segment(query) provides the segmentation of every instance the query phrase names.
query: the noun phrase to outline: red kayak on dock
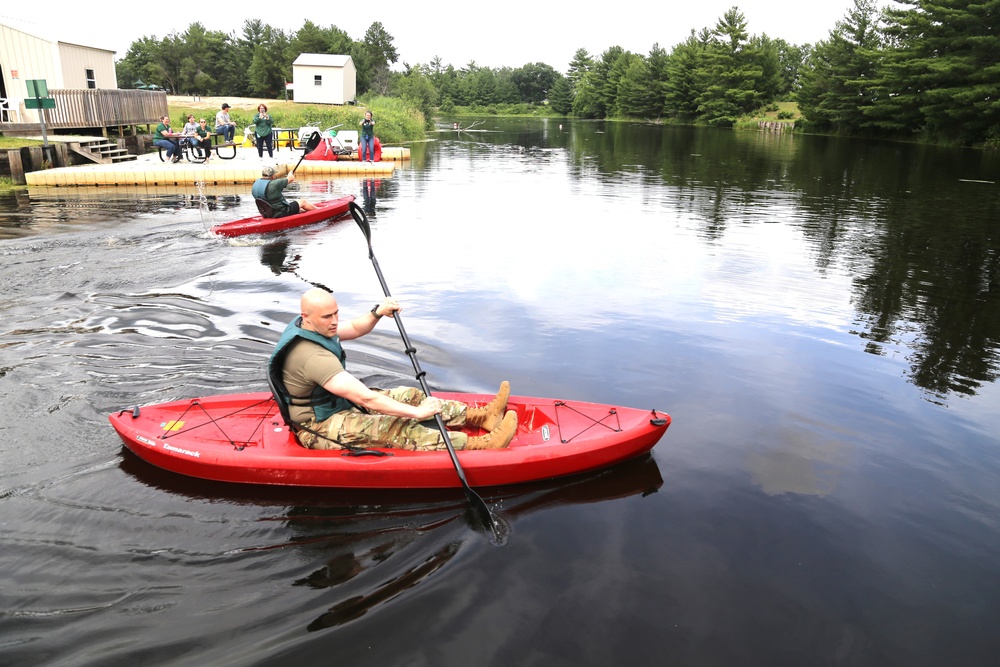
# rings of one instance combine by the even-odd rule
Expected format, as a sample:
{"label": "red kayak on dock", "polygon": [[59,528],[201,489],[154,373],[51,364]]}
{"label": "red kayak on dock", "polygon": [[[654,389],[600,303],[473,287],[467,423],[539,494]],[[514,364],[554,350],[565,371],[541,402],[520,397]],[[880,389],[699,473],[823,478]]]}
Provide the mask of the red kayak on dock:
{"label": "red kayak on dock", "polygon": [[[127,448],[147,462],[167,470],[192,477],[225,482],[314,487],[424,489],[462,486],[448,451],[420,452],[386,448],[362,450],[310,450],[301,446],[281,416],[270,392],[201,397],[123,410],[108,417]],[[507,449],[456,452],[470,485],[488,487],[542,480],[601,469],[646,454],[658,442],[672,421],[669,415],[658,411],[542,398],[511,396],[507,407],[518,412],[518,432]],[[491,401],[492,395],[440,393],[436,396],[482,406]]]}
{"label": "red kayak on dock", "polygon": [[316,203],[317,209],[279,218],[266,218],[260,215],[255,216],[218,225],[212,228],[212,232],[229,237],[258,233],[264,233],[277,231],[315,223],[343,216],[349,213],[349,206],[355,199],[354,195],[348,195],[340,198]]}

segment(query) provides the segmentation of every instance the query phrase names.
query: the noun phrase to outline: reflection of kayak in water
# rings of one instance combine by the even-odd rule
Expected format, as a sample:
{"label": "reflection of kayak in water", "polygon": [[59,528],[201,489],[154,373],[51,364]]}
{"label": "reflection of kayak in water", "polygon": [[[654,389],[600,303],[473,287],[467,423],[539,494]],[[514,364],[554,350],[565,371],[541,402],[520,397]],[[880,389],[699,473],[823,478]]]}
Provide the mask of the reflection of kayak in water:
{"label": "reflection of kayak in water", "polygon": [[[463,543],[458,534],[448,541],[442,539],[453,524],[445,519],[414,526],[412,517],[407,527],[401,530],[382,530],[357,535],[358,540],[328,559],[323,567],[294,583],[317,589],[338,588],[378,567],[398,553],[405,562],[409,545],[425,535],[430,538],[425,542],[436,546],[430,553],[415,549],[408,561],[395,568],[390,564],[384,569],[390,570],[388,579],[383,572],[367,578],[378,584],[370,589],[359,587],[310,623],[306,630],[313,631],[344,625],[407,593],[444,567],[459,553]],[[576,477],[571,480],[554,480],[522,486],[501,499],[505,516],[511,519],[550,507],[599,502],[641,494],[654,493],[663,483],[655,462],[648,455],[604,471]],[[312,532],[318,528],[312,516],[304,522]]]}
{"label": "reflection of kayak in water", "polygon": [[[468,499],[460,488],[436,489],[344,489],[228,484],[181,476],[147,464],[129,451],[124,454],[120,466],[123,472],[144,485],[187,498],[227,502],[238,505],[288,508],[288,514],[267,520],[284,520],[305,532],[296,539],[296,544],[312,540],[312,527],[326,520],[336,521],[338,526],[367,526],[396,521],[413,529],[446,523],[455,516],[469,511]],[[548,507],[595,503],[637,495],[645,496],[656,492],[664,482],[656,461],[649,453],[620,464],[583,474],[510,486],[482,489],[480,494],[488,504],[500,506],[504,515],[514,518]],[[261,545],[259,549],[270,549],[281,545]]]}
{"label": "reflection of kayak in water", "polygon": [[315,223],[325,220],[342,216],[348,213],[350,203],[354,201],[354,195],[348,195],[337,199],[324,201],[316,203],[316,209],[278,218],[265,218],[259,215],[214,226],[211,231],[221,235],[231,237],[256,233],[263,233],[277,231]]}
{"label": "reflection of kayak in water", "polygon": [[[124,410],[109,417],[126,446],[140,458],[167,470],[204,479],[242,483],[345,488],[454,488],[462,485],[447,451],[420,452],[395,449],[345,450],[311,450],[303,448],[283,421],[269,392],[212,396]],[[511,396],[508,408],[517,411],[519,428],[508,449],[457,452],[469,485],[483,487],[508,485],[588,472],[629,460],[649,451],[663,435],[671,421],[667,414],[655,411],[573,401]],[[489,402],[491,395],[438,393],[438,398],[458,400],[477,405]]]}
{"label": "reflection of kayak in water", "polygon": [[[207,499],[213,504],[246,505],[277,510],[277,514],[256,519],[286,525],[291,531],[260,532],[266,541],[243,547],[240,551],[294,550],[297,559],[312,565],[290,585],[322,592],[325,609],[310,620],[306,630],[313,631],[342,626],[397,601],[427,582],[431,575],[442,571],[466,544],[468,500],[460,489],[406,490],[327,489],[219,484],[173,474],[148,465],[126,452],[121,463],[122,471],[144,484],[187,499]],[[664,483],[656,461],[648,454],[612,467],[585,474],[482,491],[486,502],[500,507],[503,515],[515,525],[520,518],[550,509],[599,503],[655,493]]]}

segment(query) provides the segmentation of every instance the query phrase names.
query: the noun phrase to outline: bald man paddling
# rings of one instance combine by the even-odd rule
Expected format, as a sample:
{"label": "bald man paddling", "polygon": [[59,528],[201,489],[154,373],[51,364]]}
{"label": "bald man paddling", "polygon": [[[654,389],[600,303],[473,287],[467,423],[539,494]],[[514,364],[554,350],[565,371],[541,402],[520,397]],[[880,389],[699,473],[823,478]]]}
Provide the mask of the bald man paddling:
{"label": "bald man paddling", "polygon": [[[300,443],[307,448],[324,449],[387,447],[425,451],[442,450],[446,447],[441,431],[420,423],[440,413],[449,431],[449,437],[455,450],[496,449],[507,447],[517,431],[517,413],[506,408],[510,390],[507,381],[502,382],[497,396],[484,407],[471,407],[465,403],[428,397],[418,388],[400,387],[384,390],[370,389],[345,369],[346,356],[340,341],[354,339],[371,332],[383,316],[392,317],[402,309],[394,298],[387,298],[367,313],[343,323],[339,321],[339,307],[333,293],[315,287],[304,293],[301,299],[301,315],[286,327],[269,362],[269,373],[277,390],[276,398],[287,406]],[[470,436],[458,429],[466,425],[484,429],[485,435]]]}

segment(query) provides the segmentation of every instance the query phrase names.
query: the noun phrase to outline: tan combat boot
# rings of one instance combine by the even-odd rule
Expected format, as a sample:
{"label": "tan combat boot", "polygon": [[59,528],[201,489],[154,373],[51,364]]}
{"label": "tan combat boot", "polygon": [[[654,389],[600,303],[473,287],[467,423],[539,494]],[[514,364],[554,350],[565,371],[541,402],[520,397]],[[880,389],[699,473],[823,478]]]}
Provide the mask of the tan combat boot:
{"label": "tan combat boot", "polygon": [[497,428],[505,414],[510,393],[510,387],[508,381],[503,381],[496,396],[486,406],[475,408],[470,406],[466,412],[466,424],[478,427],[490,432]]}
{"label": "tan combat boot", "polygon": [[483,436],[469,437],[466,445],[464,449],[468,450],[495,449],[505,448],[509,445],[517,431],[517,416],[514,410],[506,411],[506,413],[499,426],[489,433]]}

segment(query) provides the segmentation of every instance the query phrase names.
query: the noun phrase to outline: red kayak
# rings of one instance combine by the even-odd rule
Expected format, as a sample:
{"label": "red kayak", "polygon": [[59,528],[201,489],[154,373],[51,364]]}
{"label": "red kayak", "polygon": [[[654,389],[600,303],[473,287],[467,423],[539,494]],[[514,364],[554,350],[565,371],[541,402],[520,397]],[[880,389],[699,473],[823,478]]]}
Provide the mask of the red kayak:
{"label": "red kayak", "polygon": [[[128,449],[147,462],[170,471],[199,478],[228,482],[312,487],[422,489],[458,487],[462,486],[448,451],[420,452],[395,449],[345,450],[310,450],[301,446],[285,424],[270,392],[209,396],[123,410],[108,417]],[[672,421],[664,412],[581,402],[511,396],[507,407],[518,412],[518,432],[507,449],[456,452],[470,486],[491,487],[548,479],[601,469],[645,454],[658,442]],[[486,405],[493,395],[438,393],[438,398],[459,400],[476,405]]]}
{"label": "red kayak", "polygon": [[319,222],[329,219],[340,217],[349,213],[349,204],[355,200],[354,195],[349,195],[336,199],[316,203],[317,209],[279,218],[265,218],[259,215],[218,225],[212,228],[212,232],[229,237],[233,237],[247,234],[273,232]]}

